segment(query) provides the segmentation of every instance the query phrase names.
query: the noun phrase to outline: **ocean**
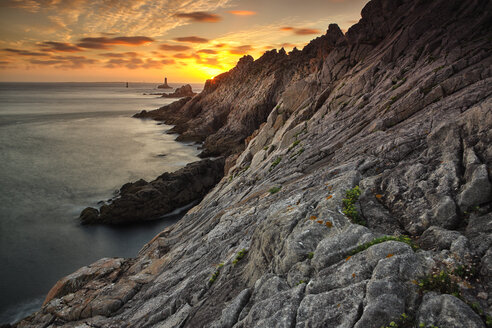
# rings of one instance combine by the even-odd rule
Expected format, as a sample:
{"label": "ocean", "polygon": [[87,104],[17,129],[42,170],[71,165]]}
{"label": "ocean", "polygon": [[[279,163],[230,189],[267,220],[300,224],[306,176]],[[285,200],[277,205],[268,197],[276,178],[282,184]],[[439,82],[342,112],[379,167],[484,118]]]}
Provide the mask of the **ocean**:
{"label": "ocean", "polygon": [[[195,145],[174,142],[175,136],[164,133],[171,127],[149,120],[142,120],[131,118],[134,113],[157,108],[174,101],[146,93],[158,92],[156,84],[130,83],[127,89],[124,83],[0,83],[0,318],[0,324],[18,320],[39,308],[47,292],[62,277],[103,257],[131,257],[136,255],[141,247],[165,227],[177,221],[180,215],[142,225],[118,227],[102,226],[81,226],[77,219],[81,210],[88,206],[97,206],[98,201],[110,199],[124,183],[142,178],[149,181],[166,171],[174,171],[195,160],[199,151]],[[200,91],[201,85],[193,85],[194,91]]]}

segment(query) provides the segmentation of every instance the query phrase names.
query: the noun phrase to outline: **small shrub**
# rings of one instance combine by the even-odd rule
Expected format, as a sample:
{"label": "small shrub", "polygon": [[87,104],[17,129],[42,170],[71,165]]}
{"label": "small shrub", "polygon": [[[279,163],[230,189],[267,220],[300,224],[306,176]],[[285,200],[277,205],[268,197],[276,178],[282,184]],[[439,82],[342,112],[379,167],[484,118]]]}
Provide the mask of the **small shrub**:
{"label": "small shrub", "polygon": [[443,66],[445,65],[442,65],[438,67],[433,70],[434,73],[436,73],[445,67]]}
{"label": "small shrub", "polygon": [[283,157],[277,157],[272,163],[270,169],[271,171],[274,168],[281,162],[282,158]]}
{"label": "small shrub", "polygon": [[363,251],[374,245],[388,241],[396,241],[403,242],[411,246],[414,251],[418,249],[418,246],[414,243],[410,237],[403,235],[399,236],[385,236],[373,239],[372,241],[359,245],[353,250],[352,250],[350,254],[353,255]]}
{"label": "small shrub", "polygon": [[273,187],[269,189],[270,194],[274,194],[281,190],[282,187]]}
{"label": "small shrub", "polygon": [[444,294],[451,294],[457,297],[461,296],[460,295],[460,290],[458,284],[453,280],[448,272],[444,271],[440,271],[439,273],[433,274],[422,278],[418,281],[418,285],[420,289],[424,292],[433,291],[438,292]]}
{"label": "small shrub", "polygon": [[247,250],[245,249],[243,249],[237,253],[236,258],[232,261],[233,265],[237,264],[247,253]]}
{"label": "small shrub", "polygon": [[346,191],[346,198],[342,200],[343,204],[343,213],[354,223],[364,225],[367,223],[362,219],[361,219],[355,205],[361,193],[359,186],[355,186],[355,187],[351,189]]}
{"label": "small shrub", "polygon": [[263,147],[263,150],[266,150],[264,151],[268,150],[269,146],[267,145]]}
{"label": "small shrub", "polygon": [[300,140],[298,140],[296,139],[289,148],[288,151],[289,152],[298,145],[300,144]]}
{"label": "small shrub", "polygon": [[309,258],[307,259],[312,259],[314,256],[314,252],[309,252],[307,257]]}
{"label": "small shrub", "polygon": [[220,271],[224,264],[222,263],[220,263],[217,268],[215,272],[214,272],[209,280],[209,283],[212,284],[214,283],[220,274]]}
{"label": "small shrub", "polygon": [[306,283],[304,280],[300,280],[296,285],[300,285]]}

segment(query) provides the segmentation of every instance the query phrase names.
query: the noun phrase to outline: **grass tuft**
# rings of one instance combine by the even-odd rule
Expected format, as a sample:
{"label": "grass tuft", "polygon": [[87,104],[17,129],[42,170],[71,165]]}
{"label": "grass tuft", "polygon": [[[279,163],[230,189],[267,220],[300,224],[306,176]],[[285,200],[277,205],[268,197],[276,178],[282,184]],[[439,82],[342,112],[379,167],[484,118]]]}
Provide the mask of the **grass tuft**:
{"label": "grass tuft", "polygon": [[366,222],[362,219],[360,217],[355,205],[358,200],[361,193],[359,186],[355,186],[355,187],[351,189],[346,191],[346,198],[342,200],[343,204],[343,212],[353,223],[362,225],[366,225]]}

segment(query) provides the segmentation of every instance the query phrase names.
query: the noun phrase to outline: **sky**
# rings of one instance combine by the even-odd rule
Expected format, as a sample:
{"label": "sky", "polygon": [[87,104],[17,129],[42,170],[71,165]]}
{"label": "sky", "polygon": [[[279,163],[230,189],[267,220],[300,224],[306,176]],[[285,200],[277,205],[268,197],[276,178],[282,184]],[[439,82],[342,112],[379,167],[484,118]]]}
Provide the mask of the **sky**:
{"label": "sky", "polygon": [[160,82],[166,76],[169,82],[200,83],[232,68],[242,56],[248,54],[257,59],[267,50],[284,48],[289,51],[296,47],[300,49],[314,38],[325,33],[329,23],[337,23],[344,32],[359,20],[361,9],[369,0],[127,0],[0,0],[0,81],[67,82],[77,81],[98,82],[126,81],[133,82]]}

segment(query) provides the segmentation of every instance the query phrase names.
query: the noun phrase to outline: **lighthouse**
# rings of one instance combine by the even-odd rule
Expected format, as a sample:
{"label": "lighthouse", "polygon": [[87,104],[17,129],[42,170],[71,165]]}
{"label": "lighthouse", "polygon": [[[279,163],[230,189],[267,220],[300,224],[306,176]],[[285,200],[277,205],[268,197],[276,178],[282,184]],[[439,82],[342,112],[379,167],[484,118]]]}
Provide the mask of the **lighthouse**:
{"label": "lighthouse", "polygon": [[162,89],[172,89],[172,87],[170,87],[167,83],[167,77],[165,77],[164,82],[163,84],[158,86],[157,88]]}

